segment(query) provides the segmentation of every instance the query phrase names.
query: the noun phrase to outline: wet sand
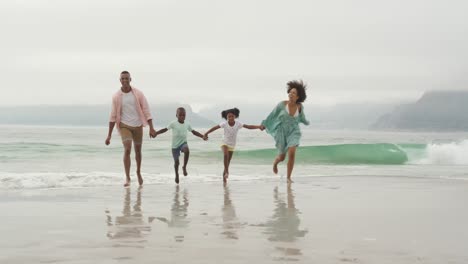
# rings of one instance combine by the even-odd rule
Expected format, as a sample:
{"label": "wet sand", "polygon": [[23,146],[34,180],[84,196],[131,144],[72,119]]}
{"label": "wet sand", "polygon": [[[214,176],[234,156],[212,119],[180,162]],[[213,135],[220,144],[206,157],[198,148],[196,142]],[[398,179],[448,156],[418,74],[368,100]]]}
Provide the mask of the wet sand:
{"label": "wet sand", "polygon": [[21,190],[1,191],[0,196],[0,235],[0,263],[268,263],[468,263],[468,252],[466,244],[468,240],[468,181],[403,177],[354,177],[297,177],[292,185],[285,184],[284,179],[246,182],[232,180],[225,186],[221,183],[192,183],[147,185],[142,188],[135,186],[126,189],[121,187]]}

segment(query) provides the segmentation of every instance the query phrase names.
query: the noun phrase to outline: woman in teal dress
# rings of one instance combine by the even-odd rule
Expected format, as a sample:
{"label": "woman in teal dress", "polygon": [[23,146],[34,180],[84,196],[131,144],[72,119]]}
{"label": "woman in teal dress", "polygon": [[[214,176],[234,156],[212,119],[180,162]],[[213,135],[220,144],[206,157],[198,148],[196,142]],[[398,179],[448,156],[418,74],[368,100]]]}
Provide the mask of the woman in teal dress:
{"label": "woman in teal dress", "polygon": [[273,171],[276,175],[278,172],[278,163],[283,162],[288,153],[287,174],[287,178],[288,182],[292,182],[291,177],[294,165],[296,149],[300,145],[301,132],[299,126],[299,122],[309,126],[309,121],[305,118],[303,103],[306,98],[306,85],[301,81],[291,81],[287,83],[287,91],[289,99],[286,101],[281,101],[273,110],[266,119],[262,121],[262,124],[266,130],[275,140],[278,151],[278,155],[273,164]]}

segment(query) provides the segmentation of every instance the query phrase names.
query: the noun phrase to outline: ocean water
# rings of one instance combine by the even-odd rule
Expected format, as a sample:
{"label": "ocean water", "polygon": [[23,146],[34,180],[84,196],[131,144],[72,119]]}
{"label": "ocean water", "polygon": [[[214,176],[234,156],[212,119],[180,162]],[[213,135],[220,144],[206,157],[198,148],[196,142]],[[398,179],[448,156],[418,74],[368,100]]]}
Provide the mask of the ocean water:
{"label": "ocean water", "polygon": [[[381,177],[419,177],[451,179],[455,181],[468,181],[468,133],[379,132],[371,131],[350,131],[346,130],[328,131],[309,129],[304,128],[302,141],[296,156],[296,164],[293,174],[293,178],[310,177],[347,177],[358,176]],[[69,127],[15,126],[1,125],[0,130],[0,189],[79,188],[96,186],[121,185],[124,179],[122,159],[123,150],[119,135],[115,131],[110,146],[104,144],[108,127]],[[229,181],[240,181],[267,180],[277,177],[284,177],[286,166],[285,162],[280,165],[280,176],[273,175],[271,171],[272,162],[276,154],[273,138],[264,132],[244,129],[239,132],[237,148],[231,164]],[[206,142],[190,134],[188,140],[191,152],[188,170],[190,175],[183,178],[180,183],[221,181],[221,173],[223,169],[220,147],[222,130],[210,134],[210,139]],[[145,128],[142,173],[146,184],[164,184],[173,182],[173,162],[170,148],[171,138],[170,131],[154,139],[150,139]],[[136,182],[134,156],[132,152],[132,177]],[[207,128],[199,128],[198,131],[205,132]]]}

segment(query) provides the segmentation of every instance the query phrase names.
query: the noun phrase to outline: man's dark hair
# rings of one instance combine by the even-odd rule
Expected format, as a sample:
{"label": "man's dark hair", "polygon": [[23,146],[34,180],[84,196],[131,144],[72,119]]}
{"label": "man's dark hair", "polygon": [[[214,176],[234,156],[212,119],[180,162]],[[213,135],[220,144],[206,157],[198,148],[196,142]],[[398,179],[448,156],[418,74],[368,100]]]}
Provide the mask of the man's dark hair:
{"label": "man's dark hair", "polygon": [[122,70],[121,75],[124,74],[131,74],[127,71],[123,71]]}
{"label": "man's dark hair", "polygon": [[227,115],[230,113],[234,114],[235,117],[238,118],[240,113],[239,109],[235,108],[231,108],[233,109],[228,109],[221,112],[221,114],[222,118],[227,119]]}
{"label": "man's dark hair", "polygon": [[302,80],[292,80],[294,81],[289,81],[287,84],[287,93],[289,93],[293,88],[297,90],[297,94],[299,98],[298,97],[297,103],[301,103],[305,101],[307,97],[306,92],[306,84],[304,84]]}

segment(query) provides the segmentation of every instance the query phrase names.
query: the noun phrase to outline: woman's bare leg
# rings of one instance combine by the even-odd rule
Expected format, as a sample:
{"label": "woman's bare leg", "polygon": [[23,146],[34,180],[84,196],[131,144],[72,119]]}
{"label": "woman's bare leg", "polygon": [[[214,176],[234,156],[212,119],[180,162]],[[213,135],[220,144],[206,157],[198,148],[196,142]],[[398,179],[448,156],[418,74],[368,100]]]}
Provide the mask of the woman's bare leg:
{"label": "woman's bare leg", "polygon": [[293,169],[294,167],[295,160],[296,146],[292,147],[289,147],[288,150],[288,156],[287,173],[287,178],[288,182],[292,182],[291,178]]}
{"label": "woman's bare leg", "polygon": [[276,158],[273,164],[273,172],[276,174],[278,174],[278,167],[277,169],[278,163],[279,163],[283,161],[284,161],[286,154],[279,154]]}

